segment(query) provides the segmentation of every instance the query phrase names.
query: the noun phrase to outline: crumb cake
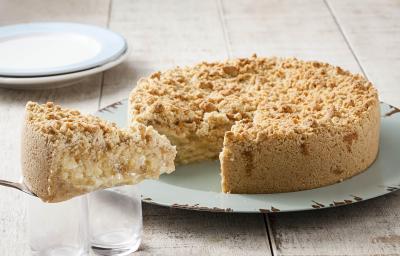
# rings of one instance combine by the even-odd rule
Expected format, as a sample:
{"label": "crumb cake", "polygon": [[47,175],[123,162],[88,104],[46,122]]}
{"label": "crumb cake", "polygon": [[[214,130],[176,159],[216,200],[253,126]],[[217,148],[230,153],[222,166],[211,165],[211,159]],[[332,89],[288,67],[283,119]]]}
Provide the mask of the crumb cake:
{"label": "crumb cake", "polygon": [[134,184],[148,178],[155,179],[162,173],[171,173],[174,169],[174,160],[176,151],[165,136],[161,135],[151,127],[147,127],[142,124],[132,124],[128,130],[118,129],[115,124],[104,121],[97,117],[82,114],[75,110],[66,109],[51,103],[41,105],[29,101],[26,106],[26,114],[22,136],[22,167],[24,182],[28,188],[44,201],[49,202],[59,202],[95,190],[119,185]]}
{"label": "crumb cake", "polygon": [[141,79],[130,94],[129,109],[132,123],[137,122],[152,126],[162,134],[166,135],[177,148],[176,164],[183,164],[206,159],[216,159],[218,155],[221,163],[222,191],[228,193],[271,193],[304,190],[332,184],[351,177],[365,170],[375,159],[378,153],[380,122],[379,102],[377,92],[370,82],[360,75],[355,75],[338,67],[316,61],[303,61],[292,58],[260,58],[254,55],[250,58],[239,59],[210,63],[203,62],[192,67],[179,67],[163,72],[157,72],[146,78]]}

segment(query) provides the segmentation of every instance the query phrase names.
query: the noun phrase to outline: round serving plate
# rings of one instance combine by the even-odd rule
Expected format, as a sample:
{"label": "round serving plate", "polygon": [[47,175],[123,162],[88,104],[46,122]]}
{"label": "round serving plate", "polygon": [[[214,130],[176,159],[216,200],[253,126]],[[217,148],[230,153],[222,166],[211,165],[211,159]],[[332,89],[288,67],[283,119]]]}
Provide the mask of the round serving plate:
{"label": "round serving plate", "polygon": [[73,23],[56,23],[32,23],[13,25],[0,27],[0,76],[5,77],[38,77],[71,73],[89,69],[103,65],[117,58],[126,51],[127,45],[123,37],[109,30],[99,27],[90,25]]}
{"label": "round serving plate", "polygon": [[[264,194],[225,194],[220,191],[219,161],[209,161],[193,164],[178,166],[175,172],[161,176],[159,180],[146,180],[138,185],[141,192],[143,201],[165,206],[195,210],[230,212],[280,212],[320,209],[351,204],[387,194],[400,188],[400,159],[399,155],[400,149],[400,109],[396,108],[385,103],[381,103],[381,130],[380,151],[377,159],[366,171],[343,182],[315,189],[288,193]],[[122,100],[99,110],[96,115],[113,122],[122,127],[127,126],[127,100]]]}
{"label": "round serving plate", "polygon": [[25,90],[53,89],[58,88],[64,87],[70,85],[75,84],[87,78],[92,75],[102,72],[111,68],[123,62],[129,55],[129,51],[127,50],[114,60],[111,61],[101,66],[86,70],[67,74],[50,76],[36,77],[27,78],[5,77],[0,77],[0,88],[18,89]]}

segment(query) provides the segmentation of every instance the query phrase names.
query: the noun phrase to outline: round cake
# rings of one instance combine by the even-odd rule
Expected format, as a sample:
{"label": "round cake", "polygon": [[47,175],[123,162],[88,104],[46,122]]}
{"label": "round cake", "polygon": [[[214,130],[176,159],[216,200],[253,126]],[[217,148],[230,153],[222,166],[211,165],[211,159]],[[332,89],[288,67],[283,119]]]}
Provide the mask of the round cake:
{"label": "round cake", "polygon": [[310,61],[303,61],[292,58],[260,58],[254,55],[250,58],[237,59],[224,62],[201,63],[191,67],[176,68],[162,72],[157,72],[146,78],[141,79],[131,93],[129,101],[129,110],[131,122],[138,122],[152,126],[159,132],[165,135],[177,148],[176,164],[184,164],[207,159],[215,159],[219,156],[221,164],[222,191],[228,193],[269,193],[293,191],[315,188],[339,182],[360,173],[373,163],[378,153],[380,121],[379,101],[376,89],[363,77],[325,63]]}

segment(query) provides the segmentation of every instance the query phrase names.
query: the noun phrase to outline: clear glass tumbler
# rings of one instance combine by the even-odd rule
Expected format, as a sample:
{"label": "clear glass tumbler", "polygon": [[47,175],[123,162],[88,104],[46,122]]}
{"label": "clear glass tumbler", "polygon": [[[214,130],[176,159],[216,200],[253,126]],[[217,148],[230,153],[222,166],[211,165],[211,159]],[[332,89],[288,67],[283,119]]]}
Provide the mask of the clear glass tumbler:
{"label": "clear glass tumbler", "polygon": [[27,196],[28,210],[28,225],[30,244],[32,255],[37,256],[84,256],[89,255],[88,215],[87,200],[87,196],[82,196],[58,203],[44,203],[38,198],[31,196]]}
{"label": "clear glass tumbler", "polygon": [[89,203],[89,224],[91,247],[94,252],[99,255],[126,255],[135,251],[139,248],[141,242],[142,232],[142,217],[141,198],[136,186],[128,185],[93,192],[88,195]]}

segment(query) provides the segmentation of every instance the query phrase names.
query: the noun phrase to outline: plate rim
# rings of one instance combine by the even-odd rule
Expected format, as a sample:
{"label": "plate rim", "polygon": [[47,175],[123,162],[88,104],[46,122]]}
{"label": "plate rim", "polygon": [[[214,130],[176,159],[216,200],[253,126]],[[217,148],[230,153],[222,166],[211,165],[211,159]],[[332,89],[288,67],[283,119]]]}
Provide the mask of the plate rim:
{"label": "plate rim", "polygon": [[[349,205],[356,203],[365,201],[383,196],[399,190],[400,189],[400,185],[388,186],[380,185],[378,186],[383,188],[381,192],[376,192],[371,196],[367,196],[362,198],[356,195],[349,194],[353,200],[334,201],[328,205],[321,204],[312,200],[309,202],[315,202],[307,207],[292,209],[277,209],[271,205],[271,208],[266,209],[262,208],[258,209],[250,209],[246,210],[229,208],[207,207],[201,206],[197,203],[193,205],[185,204],[168,203],[163,200],[156,201],[146,195],[141,194],[143,202],[161,206],[182,209],[189,210],[213,212],[224,212],[247,213],[262,213],[285,212],[298,212],[302,211],[326,209]],[[118,101],[99,109],[94,115],[104,118],[103,114],[107,113],[112,115],[120,107],[128,104],[128,99],[125,99]],[[394,114],[400,113],[400,109],[390,104],[380,101],[380,108],[388,106],[389,111],[385,112],[381,111],[381,118],[389,117]],[[309,190],[298,191],[286,193],[276,193],[272,195],[283,194],[297,193],[299,192],[310,191],[337,185],[342,183],[338,183],[326,186]],[[369,169],[366,170],[348,179],[349,180],[354,177],[361,175]],[[144,184],[142,182],[136,186],[139,186],[139,192],[140,190],[140,186]],[[267,194],[249,194],[252,195],[269,195]],[[249,195],[247,194],[238,194],[241,195]],[[379,155],[375,158],[378,159]]]}
{"label": "plate rim", "polygon": [[84,61],[72,64],[49,68],[43,70],[27,69],[0,69],[0,76],[14,78],[25,78],[40,77],[54,75],[59,75],[82,71],[103,65],[117,58],[125,52],[127,48],[127,44],[126,39],[117,33],[102,27],[88,24],[69,22],[33,22],[31,23],[23,23],[4,26],[0,27],[0,39],[2,39],[22,35],[28,35],[36,33],[71,33],[84,36],[89,37],[99,43],[101,47],[99,52],[94,56]]}
{"label": "plate rim", "polygon": [[[70,85],[67,81],[75,80],[79,80],[84,79],[92,75],[105,71],[114,67],[120,64],[127,59],[131,52],[129,48],[124,52],[116,59],[109,62],[103,65],[89,69],[81,71],[58,75],[47,76],[37,77],[4,77],[0,76],[0,88],[12,89],[19,90],[28,90],[49,89],[53,89],[63,87]],[[54,83],[60,83],[65,81],[65,85],[63,84],[60,86],[54,85]]]}

